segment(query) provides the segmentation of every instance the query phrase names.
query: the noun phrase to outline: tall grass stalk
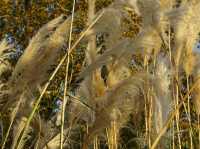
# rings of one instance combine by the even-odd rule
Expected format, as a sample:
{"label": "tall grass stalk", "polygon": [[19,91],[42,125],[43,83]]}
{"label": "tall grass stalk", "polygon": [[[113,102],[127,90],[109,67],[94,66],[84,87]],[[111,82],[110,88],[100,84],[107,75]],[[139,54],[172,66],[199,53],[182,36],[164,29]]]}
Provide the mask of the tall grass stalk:
{"label": "tall grass stalk", "polygon": [[198,145],[200,149],[200,121],[199,114],[197,118],[198,120],[198,138],[199,144]]}
{"label": "tall grass stalk", "polygon": [[64,134],[64,130],[65,116],[65,111],[66,105],[68,101],[67,102],[68,96],[67,94],[68,90],[68,73],[69,69],[70,57],[69,49],[71,49],[72,32],[73,28],[74,17],[75,7],[76,1],[74,0],[73,2],[72,17],[70,29],[69,41],[68,45],[67,56],[67,60],[66,60],[67,62],[65,76],[66,74],[65,78],[64,91],[64,95],[62,105],[62,109],[61,116],[62,114],[61,121],[61,126],[60,141],[60,149],[63,149]]}
{"label": "tall grass stalk", "polygon": [[[189,124],[189,129],[190,143],[190,148],[193,148],[193,140],[192,135],[193,137],[192,133],[193,134],[191,122],[191,116],[190,103],[191,103],[190,100],[190,96],[189,94],[187,100],[188,110]],[[190,88],[189,85],[189,76],[186,76],[187,87],[187,91],[188,93],[190,89],[188,88]]]}
{"label": "tall grass stalk", "polygon": [[[177,83],[175,85],[175,109],[178,109],[178,111],[176,113],[175,122],[176,120],[176,125],[177,133],[178,141],[179,149],[181,149],[182,148],[181,145],[181,143],[180,131],[179,122],[180,118],[179,113],[180,113],[178,107],[179,103],[179,87]],[[179,66],[180,65],[176,66],[176,72],[175,81],[176,79],[179,83]]]}

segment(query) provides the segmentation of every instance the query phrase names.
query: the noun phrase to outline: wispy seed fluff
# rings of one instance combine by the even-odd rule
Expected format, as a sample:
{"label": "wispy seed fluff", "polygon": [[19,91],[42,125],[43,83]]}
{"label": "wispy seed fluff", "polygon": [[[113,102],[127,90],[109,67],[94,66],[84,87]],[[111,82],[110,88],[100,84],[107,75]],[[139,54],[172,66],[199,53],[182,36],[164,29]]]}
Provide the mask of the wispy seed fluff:
{"label": "wispy seed fluff", "polygon": [[155,74],[155,96],[155,111],[154,118],[155,126],[157,133],[161,130],[165,123],[167,119],[170,112],[172,103],[172,99],[170,90],[171,78],[171,71],[169,67],[169,61],[166,57],[160,56],[159,56],[157,60],[157,62]]}
{"label": "wispy seed fluff", "polygon": [[[199,2],[194,5],[193,6],[192,2],[188,2],[188,3],[182,5],[181,7],[177,8],[176,8],[169,13],[167,15],[169,19],[169,23],[170,23],[174,30],[175,40],[175,44],[174,48],[175,52],[174,57],[176,66],[179,66],[181,63],[182,65],[181,57],[183,57],[183,54],[190,55],[190,57],[191,52],[188,52],[192,50],[195,43],[198,38],[198,33],[200,29],[200,15],[199,17],[200,9],[199,11],[200,4]],[[186,56],[184,60],[191,60]],[[190,70],[186,72],[190,74]],[[191,65],[192,62],[187,62]],[[189,67],[184,67],[187,68]]]}
{"label": "wispy seed fluff", "polygon": [[41,85],[47,81],[49,76],[50,75],[48,71],[53,64],[55,64],[56,61],[58,57],[61,53],[61,49],[65,43],[66,40],[68,39],[70,27],[70,22],[71,18],[66,19],[66,17],[62,15],[54,19],[42,27],[34,37],[33,37],[25,51],[18,61],[10,79],[9,83],[10,85],[9,93],[7,102],[7,106],[14,104],[16,100],[19,100],[19,96],[24,92],[27,90],[29,91],[33,91],[33,92],[37,89],[39,85]]}

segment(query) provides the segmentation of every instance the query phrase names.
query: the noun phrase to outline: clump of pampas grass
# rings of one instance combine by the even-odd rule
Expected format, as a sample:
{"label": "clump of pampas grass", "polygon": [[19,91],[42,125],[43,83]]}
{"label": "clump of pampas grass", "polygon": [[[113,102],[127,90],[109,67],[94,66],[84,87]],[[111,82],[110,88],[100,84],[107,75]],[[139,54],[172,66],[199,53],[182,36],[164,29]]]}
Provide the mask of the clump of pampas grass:
{"label": "clump of pampas grass", "polygon": [[[3,92],[2,91],[1,102],[5,104],[1,104],[1,111],[8,112],[8,110],[14,108],[15,113],[14,111],[11,116],[13,117],[11,121],[13,121],[16,116],[16,123],[14,123],[14,135],[13,133],[14,138],[12,148],[16,148],[17,142],[23,129],[22,129],[29,115],[33,106],[34,100],[35,98],[34,93],[38,92],[38,88],[48,81],[48,77],[50,76],[49,71],[52,65],[56,63],[56,61],[59,57],[62,52],[62,48],[65,46],[68,39],[71,19],[63,15],[61,15],[48,23],[41,28],[38,32],[32,39],[29,44],[29,45],[23,54],[18,61],[7,84],[8,88],[7,91]],[[1,47],[3,51],[7,47]],[[1,45],[5,45],[5,43]],[[20,146],[21,148],[24,146]]]}
{"label": "clump of pampas grass", "polygon": [[[171,120],[181,112],[180,108],[184,99],[185,91],[188,98],[188,108],[190,104],[189,94],[193,95],[194,104],[197,114],[200,115],[199,88],[198,82],[199,74],[199,65],[197,61],[198,54],[193,52],[193,47],[198,39],[199,25],[199,10],[200,2],[195,0],[191,1],[183,1],[178,7],[175,0],[116,0],[106,8],[96,12],[96,1],[88,0],[88,14],[87,25],[94,23],[94,25],[80,36],[86,35],[83,42],[79,42],[85,47],[85,66],[77,79],[78,87],[74,89],[74,95],[69,94],[70,86],[66,78],[64,98],[67,98],[66,109],[62,111],[63,117],[67,119],[66,123],[60,123],[63,127],[63,132],[58,131],[51,122],[43,120],[40,114],[35,114],[33,119],[30,124],[29,129],[25,134],[28,138],[30,134],[34,139],[33,146],[40,148],[48,148],[48,145],[55,145],[51,148],[56,148],[69,145],[72,134],[79,124],[83,135],[81,139],[78,140],[84,149],[88,148],[94,142],[94,146],[97,147],[102,138],[106,134],[108,147],[113,149],[120,148],[120,130],[130,120],[130,116],[133,119],[139,115],[143,118],[145,126],[145,130],[139,131],[146,145],[150,148],[155,148],[166,131],[171,130],[170,124],[172,124],[174,133],[176,128],[178,136],[178,145],[175,144],[176,138],[173,132],[172,136],[166,135],[171,140],[173,147],[182,146],[181,133],[179,126],[180,120],[176,117],[176,124]],[[35,100],[40,88],[47,82],[50,75],[48,71],[58,58],[61,53],[61,49],[65,46],[71,32],[72,24],[72,17],[68,17],[61,15],[43,26],[32,39],[25,51],[18,61],[6,85],[6,89],[1,91],[0,101],[1,113],[6,112],[11,113],[11,124],[7,131],[12,131],[13,139],[12,148],[24,148],[26,144],[26,140],[21,140],[21,136],[26,123],[32,110]],[[133,37],[125,37],[123,22],[125,19],[132,20],[127,11],[131,11],[141,17],[141,23],[139,33]],[[0,43],[0,57],[9,47],[5,40]],[[102,35],[103,41],[97,45],[97,35]],[[169,145],[168,141],[162,140],[161,146],[165,147]],[[131,64],[131,59],[134,59],[136,69],[132,69]],[[100,14],[102,15],[96,23],[92,22]],[[193,82],[188,79],[194,77],[195,88],[192,88]],[[185,73],[186,74],[187,86],[181,81],[185,79]],[[192,148],[193,142],[192,135],[190,135]],[[104,75],[103,67],[108,71]],[[44,133],[43,128],[50,132]],[[68,57],[70,59],[71,48]],[[174,107],[173,103],[178,104]],[[191,126],[192,121],[189,121]],[[68,58],[68,65],[70,61]]]}

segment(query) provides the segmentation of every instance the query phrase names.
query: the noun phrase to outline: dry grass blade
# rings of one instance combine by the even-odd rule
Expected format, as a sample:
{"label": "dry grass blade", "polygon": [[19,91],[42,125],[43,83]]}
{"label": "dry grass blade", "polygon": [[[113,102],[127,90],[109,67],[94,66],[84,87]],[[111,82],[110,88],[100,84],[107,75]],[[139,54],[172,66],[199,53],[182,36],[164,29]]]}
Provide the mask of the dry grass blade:
{"label": "dry grass blade", "polygon": [[[60,149],[64,148],[63,147],[64,134],[64,130],[65,114],[65,107],[67,103],[68,99],[67,101],[68,96],[67,98],[68,81],[68,74],[70,59],[70,55],[68,50],[68,52],[67,56],[68,54],[67,61],[66,72],[64,91],[64,96],[63,100],[64,99],[62,103],[62,112],[61,123],[61,127],[60,142]],[[74,16],[75,4],[75,0],[73,2],[72,18],[70,27],[69,44],[68,49],[72,48],[71,47],[72,32],[73,26]]]}

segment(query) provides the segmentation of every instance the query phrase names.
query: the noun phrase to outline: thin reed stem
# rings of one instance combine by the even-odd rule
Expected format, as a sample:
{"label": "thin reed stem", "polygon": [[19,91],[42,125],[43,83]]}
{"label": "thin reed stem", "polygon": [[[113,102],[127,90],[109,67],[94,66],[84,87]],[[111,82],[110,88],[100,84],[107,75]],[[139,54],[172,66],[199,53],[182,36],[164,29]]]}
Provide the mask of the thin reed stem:
{"label": "thin reed stem", "polygon": [[200,149],[200,119],[199,114],[197,118],[198,120],[198,138],[199,144],[198,145]]}
{"label": "thin reed stem", "polygon": [[[69,50],[67,52],[67,62],[65,76],[66,74],[65,78],[64,91],[64,95],[62,104],[61,119],[61,126],[60,141],[60,149],[63,149],[64,133],[64,129],[65,115],[65,111],[66,105],[68,101],[67,102],[68,97],[67,94],[68,90],[67,92],[68,88],[68,75],[69,67],[70,59],[70,55]],[[75,7],[76,1],[74,0],[73,2],[72,17],[70,29],[69,42],[68,49],[69,49],[71,49],[72,32],[73,27],[74,17]]]}
{"label": "thin reed stem", "polygon": [[[178,141],[179,149],[183,148],[181,146],[180,128],[179,125],[179,109],[176,113],[176,118],[175,116],[176,123],[177,133]],[[179,104],[179,87],[177,83],[175,86],[176,93],[176,97],[174,98],[176,98],[175,103],[175,108],[176,110]],[[178,73],[178,67],[177,69],[176,80],[178,81],[179,80]]]}
{"label": "thin reed stem", "polygon": [[[190,148],[193,149],[193,145],[192,132],[191,118],[190,110],[191,112],[190,107],[190,96],[189,94],[187,98],[188,110],[188,114],[189,120],[188,118],[189,122],[189,129],[190,143]],[[189,92],[189,87],[190,89],[189,84],[189,76],[186,76],[187,88],[187,92]]]}

